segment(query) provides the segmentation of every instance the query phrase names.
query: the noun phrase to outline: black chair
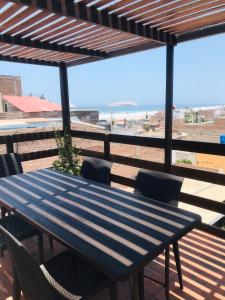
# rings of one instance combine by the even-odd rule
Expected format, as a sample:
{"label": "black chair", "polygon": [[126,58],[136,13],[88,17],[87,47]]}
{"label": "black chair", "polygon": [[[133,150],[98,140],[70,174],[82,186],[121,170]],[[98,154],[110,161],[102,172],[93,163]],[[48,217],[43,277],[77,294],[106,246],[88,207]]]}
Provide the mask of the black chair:
{"label": "black chair", "polygon": [[[0,219],[0,225],[14,235],[17,239],[21,241],[32,237],[37,236],[38,241],[39,253],[39,258],[42,263],[43,259],[43,237],[41,232],[22,219],[16,215],[12,213],[8,212],[7,216],[4,210]],[[23,172],[22,166],[18,154],[10,153],[11,154],[0,155],[0,177],[6,177],[12,175],[18,174]],[[6,245],[1,235],[0,236],[0,255],[3,256],[6,249]]]}
{"label": "black chair", "polygon": [[85,158],[85,160],[83,162],[81,169],[81,176],[87,179],[91,180],[108,185],[110,185],[110,175],[112,164],[111,162],[102,159],[94,158]]}
{"label": "black chair", "polygon": [[110,289],[110,300],[116,300],[116,285],[102,274],[79,259],[69,251],[65,251],[39,266],[35,259],[31,256],[25,247],[14,237],[2,227],[0,225],[0,230],[4,237],[12,260],[14,281],[13,292],[13,300],[20,300],[21,289],[26,300],[63,300],[67,299],[74,300],[88,299],[108,288]]}
{"label": "black chair", "polygon": [[[171,205],[177,207],[180,193],[183,181],[183,178],[173,175],[165,173],[158,172],[145,170],[140,170],[136,178],[135,182],[135,186],[134,193]],[[180,258],[178,242],[173,243],[174,258],[175,257],[177,271],[179,280],[180,288],[183,289],[183,284]],[[165,289],[167,300],[169,297],[169,257],[170,253],[169,248],[165,250]]]}

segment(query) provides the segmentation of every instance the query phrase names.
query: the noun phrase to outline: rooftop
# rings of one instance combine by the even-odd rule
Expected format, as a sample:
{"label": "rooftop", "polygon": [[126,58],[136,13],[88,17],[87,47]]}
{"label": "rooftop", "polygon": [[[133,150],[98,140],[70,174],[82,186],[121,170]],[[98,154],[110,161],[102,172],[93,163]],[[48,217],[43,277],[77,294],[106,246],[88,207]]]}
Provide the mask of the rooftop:
{"label": "rooftop", "polygon": [[20,110],[27,113],[32,112],[44,112],[57,111],[61,111],[61,105],[49,102],[50,101],[46,99],[42,99],[38,97],[32,96],[19,96],[3,95],[3,99],[19,109]]}

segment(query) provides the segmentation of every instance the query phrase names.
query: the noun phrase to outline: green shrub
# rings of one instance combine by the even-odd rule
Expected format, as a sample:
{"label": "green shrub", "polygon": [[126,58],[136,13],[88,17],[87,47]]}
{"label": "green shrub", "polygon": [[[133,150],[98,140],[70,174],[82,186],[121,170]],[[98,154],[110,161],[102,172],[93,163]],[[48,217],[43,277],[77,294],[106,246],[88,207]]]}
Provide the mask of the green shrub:
{"label": "green shrub", "polygon": [[80,165],[79,167],[80,156],[79,158],[80,151],[72,141],[72,139],[71,134],[67,131],[62,134],[58,131],[55,131],[55,140],[59,151],[58,154],[58,159],[53,162],[53,168],[59,171],[74,175],[79,175],[80,173]]}

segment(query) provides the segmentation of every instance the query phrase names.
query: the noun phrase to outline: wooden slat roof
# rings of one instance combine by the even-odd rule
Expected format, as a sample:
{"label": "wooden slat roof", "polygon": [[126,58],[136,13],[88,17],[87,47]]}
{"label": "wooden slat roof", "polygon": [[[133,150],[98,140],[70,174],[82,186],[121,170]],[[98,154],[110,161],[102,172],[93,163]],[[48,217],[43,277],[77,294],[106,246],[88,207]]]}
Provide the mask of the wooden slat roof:
{"label": "wooden slat roof", "polygon": [[173,44],[187,40],[225,31],[225,0],[66,0],[0,0],[0,60],[45,64],[58,66],[61,62],[70,65],[75,65],[108,58],[120,55],[157,47],[166,44]]}

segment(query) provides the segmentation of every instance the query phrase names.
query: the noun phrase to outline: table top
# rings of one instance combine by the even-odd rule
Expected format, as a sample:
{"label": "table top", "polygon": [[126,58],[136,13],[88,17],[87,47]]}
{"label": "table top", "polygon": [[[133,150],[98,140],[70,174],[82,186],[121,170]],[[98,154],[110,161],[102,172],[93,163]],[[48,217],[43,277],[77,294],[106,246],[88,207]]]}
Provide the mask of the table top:
{"label": "table top", "polygon": [[52,169],[42,169],[37,171],[6,177],[0,179],[0,204],[12,209],[31,223],[36,226],[74,251],[88,262],[92,264],[115,281],[126,280],[136,272],[140,271],[144,266],[158,255],[166,246],[178,240],[184,235],[200,224],[201,220],[200,216],[153,200],[88,180],[56,171]]}

